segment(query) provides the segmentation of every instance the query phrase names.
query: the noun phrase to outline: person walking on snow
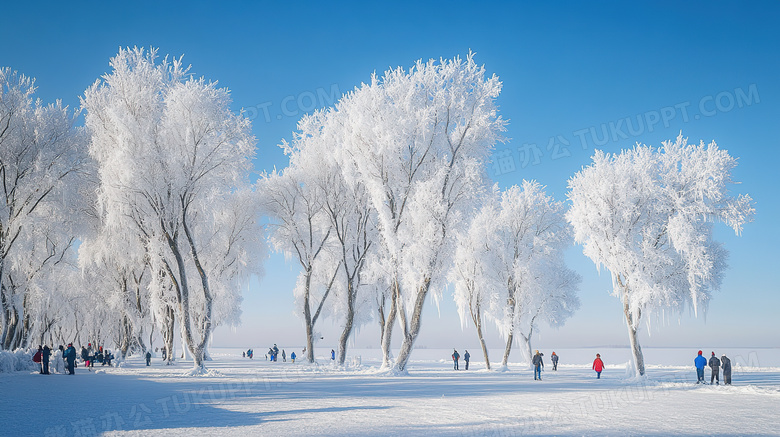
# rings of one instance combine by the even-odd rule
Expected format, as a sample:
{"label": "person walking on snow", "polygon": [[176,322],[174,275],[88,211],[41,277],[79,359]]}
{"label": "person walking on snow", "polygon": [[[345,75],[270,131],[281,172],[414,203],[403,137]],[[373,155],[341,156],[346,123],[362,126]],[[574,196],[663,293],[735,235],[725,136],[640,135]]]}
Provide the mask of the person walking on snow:
{"label": "person walking on snow", "polygon": [[281,353],[283,360],[283,362],[286,362],[286,354],[284,349],[282,349],[282,353]]}
{"label": "person walking on snow", "polygon": [[536,350],[534,355],[532,359],[532,364],[534,367],[534,380],[538,380],[542,380],[541,373],[544,366],[542,356],[544,355],[537,350]]}
{"label": "person walking on snow", "polygon": [[723,370],[724,385],[731,385],[731,363],[729,359],[724,353],[721,358],[721,366]]}
{"label": "person walking on snow", "polygon": [[597,353],[592,367],[597,373],[597,379],[600,379],[600,375],[604,368],[604,364],[600,357],[600,354]]}
{"label": "person walking on snow", "polygon": [[707,364],[707,360],[703,356],[700,349],[697,356],[694,361],[697,373],[697,384],[701,383],[703,384],[705,383],[704,376],[704,368]]}
{"label": "person walking on snow", "polygon": [[452,355],[452,357],[454,364],[454,370],[459,370],[458,363],[458,361],[460,357],[459,353],[454,348],[454,351]]}
{"label": "person walking on snow", "polygon": [[558,360],[559,358],[557,354],[553,351],[551,355],[551,359],[553,366],[553,371],[557,371],[557,366]]}
{"label": "person walking on snow", "polygon": [[715,355],[714,350],[708,363],[711,369],[711,386],[714,380],[717,386],[719,384],[719,374],[721,363],[719,359]]}
{"label": "person walking on snow", "polygon": [[152,356],[150,351],[147,351],[146,356],[145,354],[146,361],[146,365],[149,366],[150,366],[150,364]]}
{"label": "person walking on snow", "polygon": [[331,360],[334,360],[335,362],[335,350],[332,349],[331,352]]}
{"label": "person walking on snow", "polygon": [[464,355],[465,366],[465,370],[467,370],[469,369],[469,365],[470,355],[468,351],[466,349]]}
{"label": "person walking on snow", "polygon": [[296,356],[295,352],[292,352],[290,356],[292,364],[293,362],[294,364],[296,357]]}

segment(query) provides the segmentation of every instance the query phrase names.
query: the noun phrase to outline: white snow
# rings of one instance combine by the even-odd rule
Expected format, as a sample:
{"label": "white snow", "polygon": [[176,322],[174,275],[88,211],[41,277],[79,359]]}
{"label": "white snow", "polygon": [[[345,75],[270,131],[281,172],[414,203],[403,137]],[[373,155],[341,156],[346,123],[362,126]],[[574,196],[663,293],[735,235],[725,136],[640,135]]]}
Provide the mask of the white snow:
{"label": "white snow", "polygon": [[[156,357],[148,368],[140,357],[130,357],[121,368],[97,367],[91,372],[79,366],[75,375],[41,375],[27,371],[0,373],[2,435],[86,436],[169,435],[456,435],[460,436],[519,435],[780,435],[777,412],[780,404],[780,349],[713,349],[719,355],[725,352],[734,363],[733,386],[695,385],[694,350],[646,348],[647,378],[626,378],[631,353],[628,348],[574,349],[555,350],[561,357],[558,371],[553,373],[545,350],[546,366],[542,381],[533,381],[531,370],[523,364],[510,362],[507,372],[487,372],[478,360],[472,360],[471,370],[452,371],[449,349],[415,349],[406,375],[396,376],[379,372],[381,349],[353,350],[348,362],[363,362],[355,368],[337,369],[328,357],[318,356],[319,366],[313,367],[300,363],[269,362],[256,353],[254,361],[241,357],[240,349],[212,349],[207,375],[185,376],[193,369],[190,361],[167,367]],[[608,366],[598,381],[589,362],[598,351]]]}

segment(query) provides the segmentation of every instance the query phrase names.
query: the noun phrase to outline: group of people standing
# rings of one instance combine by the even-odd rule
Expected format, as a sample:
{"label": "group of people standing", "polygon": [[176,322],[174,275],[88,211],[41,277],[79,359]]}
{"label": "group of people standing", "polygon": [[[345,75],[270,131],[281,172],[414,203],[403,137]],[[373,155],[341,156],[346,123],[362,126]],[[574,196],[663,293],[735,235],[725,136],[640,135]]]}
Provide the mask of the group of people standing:
{"label": "group of people standing", "polygon": [[85,365],[90,371],[94,364],[98,362],[102,366],[108,365],[111,366],[111,362],[114,357],[109,350],[104,351],[102,345],[93,349],[93,347],[89,342],[87,347],[82,346],[81,357]]}
{"label": "group of people standing", "polygon": [[[280,354],[280,350],[275,343],[272,348],[271,346],[265,356],[266,360],[274,361],[274,362],[278,361]],[[253,348],[252,350],[251,348],[246,351],[242,353],[242,357],[252,359],[254,354]],[[281,349],[281,357],[283,362],[286,362],[287,355],[284,349]],[[296,357],[295,351],[290,354],[291,360],[294,364]]]}
{"label": "group of people standing", "polygon": [[[267,360],[270,356],[270,361],[274,361],[274,362],[278,361],[278,358],[280,350],[276,344],[271,347],[266,355]],[[283,348],[281,351],[281,357],[284,363],[286,361],[287,355]],[[293,363],[295,359],[295,355],[294,351],[291,355]]]}
{"label": "group of people standing", "polygon": [[[532,358],[532,364],[534,371],[534,380],[542,381],[542,377],[541,373],[544,367],[543,356],[544,354],[536,350],[534,355]],[[597,379],[600,379],[600,375],[604,368],[604,364],[600,357],[600,354],[597,353],[591,368],[597,373]],[[553,371],[557,371],[557,367],[559,360],[559,356],[553,351],[550,358],[553,365]]]}
{"label": "group of people standing", "polygon": [[[452,355],[452,358],[454,362],[454,370],[459,370],[459,363],[460,355],[456,349],[454,349],[454,351]],[[470,354],[469,354],[468,350],[465,350],[465,352],[463,356],[465,364],[465,370],[469,369]]]}
{"label": "group of people standing", "polygon": [[[534,371],[534,380],[541,380],[542,378],[541,373],[544,367],[543,356],[544,354],[536,350],[534,355],[532,358],[532,364]],[[600,357],[600,354],[597,354],[592,367],[597,374],[597,379],[600,379],[600,375],[604,368],[604,364]],[[455,348],[453,351],[452,358],[454,366],[454,370],[459,370],[459,360],[461,356]],[[553,365],[553,371],[557,371],[559,356],[553,351],[551,356],[551,360]],[[465,363],[465,371],[469,368],[470,355],[467,349],[463,356]]]}
{"label": "group of people standing", "polygon": [[[53,365],[55,372],[62,374],[67,373],[73,375],[75,374],[76,360],[78,355],[72,343],[69,343],[67,347],[61,345],[52,352],[48,345],[39,346],[37,351],[33,356],[33,361],[40,364],[41,367],[40,374],[50,374],[50,365]],[[104,351],[102,347],[93,350],[91,343],[86,347],[82,346],[80,356],[85,366],[90,370],[96,362],[102,365],[107,365],[111,366],[111,362],[115,356],[108,350]]]}
{"label": "group of people standing", "polygon": [[711,370],[711,385],[714,383],[719,386],[719,374],[722,367],[723,373],[724,385],[731,385],[731,361],[724,353],[719,360],[713,351],[709,360],[705,359],[701,350],[699,350],[694,362],[697,372],[697,383],[705,384],[704,373],[704,368],[708,365]]}

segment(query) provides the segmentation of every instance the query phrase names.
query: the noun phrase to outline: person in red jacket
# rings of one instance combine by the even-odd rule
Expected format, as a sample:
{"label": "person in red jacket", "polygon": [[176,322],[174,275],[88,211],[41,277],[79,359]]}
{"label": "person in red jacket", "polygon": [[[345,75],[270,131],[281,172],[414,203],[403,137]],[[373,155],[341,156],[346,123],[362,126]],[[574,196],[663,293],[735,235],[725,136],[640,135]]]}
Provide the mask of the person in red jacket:
{"label": "person in red jacket", "polygon": [[604,368],[604,364],[600,357],[600,354],[596,354],[596,357],[593,363],[592,369],[593,368],[597,373],[597,379],[600,379],[600,375],[602,371]]}

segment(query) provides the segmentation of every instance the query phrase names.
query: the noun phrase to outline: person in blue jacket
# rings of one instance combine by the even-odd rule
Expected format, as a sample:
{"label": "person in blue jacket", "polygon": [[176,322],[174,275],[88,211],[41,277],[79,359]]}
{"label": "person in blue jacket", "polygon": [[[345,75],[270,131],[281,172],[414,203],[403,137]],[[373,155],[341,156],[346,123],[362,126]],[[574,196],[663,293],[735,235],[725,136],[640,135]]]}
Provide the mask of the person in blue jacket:
{"label": "person in blue jacket", "polygon": [[532,358],[532,363],[534,370],[534,380],[542,380],[541,372],[544,367],[543,361],[542,354],[536,349],[535,354]]}
{"label": "person in blue jacket", "polygon": [[75,362],[77,354],[75,349],[71,343],[69,343],[68,346],[63,355],[67,362],[67,370],[70,375],[75,375]]}
{"label": "person in blue jacket", "polygon": [[697,384],[701,383],[705,383],[704,376],[704,368],[707,364],[707,360],[702,356],[702,352],[700,349],[697,356],[694,361],[697,373]]}

